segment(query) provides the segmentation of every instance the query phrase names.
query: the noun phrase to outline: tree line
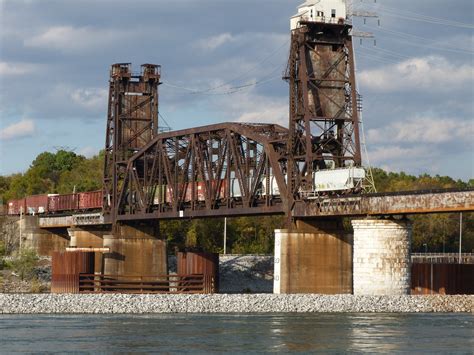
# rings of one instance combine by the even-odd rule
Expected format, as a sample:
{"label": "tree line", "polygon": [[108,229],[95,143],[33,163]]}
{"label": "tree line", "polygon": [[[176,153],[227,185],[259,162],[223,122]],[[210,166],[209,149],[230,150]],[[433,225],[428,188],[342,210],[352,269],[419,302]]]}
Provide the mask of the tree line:
{"label": "tree line", "polygon": [[[45,152],[38,155],[26,172],[7,176],[0,176],[0,198],[2,202],[31,195],[47,193],[67,193],[97,190],[102,188],[104,153],[88,158],[70,151],[59,150],[55,153]],[[273,231],[284,226],[284,216],[267,216],[263,217],[245,217],[227,218],[227,252],[239,254],[244,253],[253,253],[268,254],[273,253]],[[161,237],[166,238],[171,248],[198,248],[213,252],[223,252],[224,218],[179,220],[160,222]],[[459,214],[439,214],[410,216],[414,223],[412,248],[414,252],[457,252],[459,244]],[[377,192],[384,192],[453,188],[466,188],[474,186],[474,178],[467,182],[453,179],[447,176],[431,176],[427,174],[416,176],[403,173],[389,172],[375,167],[372,171]],[[474,251],[474,213],[464,213],[462,226],[463,232],[463,251]],[[344,224],[350,228],[350,222]]]}

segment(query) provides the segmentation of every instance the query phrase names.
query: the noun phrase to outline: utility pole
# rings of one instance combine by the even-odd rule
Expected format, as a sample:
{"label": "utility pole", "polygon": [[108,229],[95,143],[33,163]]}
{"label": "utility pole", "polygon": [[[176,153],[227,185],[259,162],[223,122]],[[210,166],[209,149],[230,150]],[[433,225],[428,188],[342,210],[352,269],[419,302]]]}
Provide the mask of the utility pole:
{"label": "utility pole", "polygon": [[462,212],[460,212],[459,229],[459,264],[461,264],[462,248],[462,222],[463,216]]}
{"label": "utility pole", "polygon": [[22,228],[23,210],[23,206],[21,206],[20,209],[20,215],[19,232],[19,252],[21,252],[22,246]]}
{"label": "utility pole", "polygon": [[226,253],[226,247],[227,231],[227,217],[225,217],[224,220],[224,256]]}

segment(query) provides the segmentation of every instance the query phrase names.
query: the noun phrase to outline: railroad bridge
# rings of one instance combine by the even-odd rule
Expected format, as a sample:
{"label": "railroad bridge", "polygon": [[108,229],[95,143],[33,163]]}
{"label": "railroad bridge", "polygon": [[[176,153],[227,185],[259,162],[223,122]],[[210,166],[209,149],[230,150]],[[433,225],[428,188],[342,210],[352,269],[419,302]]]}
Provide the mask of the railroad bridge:
{"label": "railroad bridge", "polygon": [[[110,74],[104,174],[103,211],[99,214],[40,217],[39,228],[46,229],[69,227],[70,247],[95,247],[110,250],[104,256],[104,272],[114,275],[158,275],[167,273],[166,242],[159,237],[159,220],[168,219],[283,214],[287,217],[286,229],[275,231],[275,293],[310,293],[405,294],[410,290],[410,251],[411,223],[405,216],[411,214],[474,211],[474,190],[401,192],[390,194],[367,193],[364,179],[354,179],[351,171],[362,168],[359,129],[360,98],[356,90],[351,26],[342,19],[331,21],[309,19],[303,16],[292,20],[290,55],[284,78],[289,84],[289,119],[287,128],[274,124],[224,123],[170,132],[160,133],[158,123],[158,90],[161,74],[160,65],[143,64],[140,73],[134,74],[129,63],[112,64]],[[348,174],[348,186],[333,191],[316,188],[315,181],[320,171],[342,171]],[[355,217],[352,222],[354,233],[347,233],[343,227],[342,217]]]}

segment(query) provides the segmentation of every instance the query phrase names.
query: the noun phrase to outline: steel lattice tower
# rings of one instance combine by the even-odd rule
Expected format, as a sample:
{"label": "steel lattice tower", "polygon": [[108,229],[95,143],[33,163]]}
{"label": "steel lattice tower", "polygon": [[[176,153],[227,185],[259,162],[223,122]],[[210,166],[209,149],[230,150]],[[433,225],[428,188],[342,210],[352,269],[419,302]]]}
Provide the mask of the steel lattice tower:
{"label": "steel lattice tower", "polygon": [[109,86],[108,114],[106,136],[104,174],[104,215],[109,218],[114,214],[120,198],[132,198],[132,196],[122,196],[121,190],[129,158],[140,150],[158,134],[158,87],[161,73],[160,66],[152,64],[142,64],[140,74],[132,74],[130,63],[118,63],[111,66]]}
{"label": "steel lattice tower", "polygon": [[337,168],[353,165],[361,166],[361,155],[359,135],[359,120],[357,106],[357,96],[355,80],[353,47],[350,32],[352,27],[343,20],[333,23],[300,20],[298,28],[292,30],[290,54],[285,79],[289,81],[289,98],[290,102],[288,156],[288,189],[290,199],[296,200],[300,191],[312,189],[312,173],[318,169]]}

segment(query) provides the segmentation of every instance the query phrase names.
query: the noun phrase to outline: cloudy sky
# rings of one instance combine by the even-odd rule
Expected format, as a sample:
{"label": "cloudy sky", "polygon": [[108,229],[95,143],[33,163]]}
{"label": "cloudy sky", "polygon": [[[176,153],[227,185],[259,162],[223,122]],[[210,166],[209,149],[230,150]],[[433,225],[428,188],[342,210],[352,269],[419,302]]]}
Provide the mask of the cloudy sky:
{"label": "cloudy sky", "polygon": [[[87,156],[97,153],[104,146],[108,72],[110,64],[117,62],[132,62],[136,71],[142,63],[161,63],[163,84],[160,88],[161,125],[177,129],[228,121],[286,123],[288,116],[288,89],[281,77],[287,61],[289,42],[289,20],[302,0],[54,0],[0,0],[0,121],[1,174],[25,171],[38,153],[67,147]],[[377,12],[380,19],[355,20],[357,30],[375,33],[376,45],[372,39],[355,40],[359,90],[365,99],[363,117],[368,155],[372,165],[395,171],[448,175],[466,180],[474,177],[474,81],[473,66],[474,38],[473,1],[466,0],[356,0],[357,8]]]}

